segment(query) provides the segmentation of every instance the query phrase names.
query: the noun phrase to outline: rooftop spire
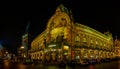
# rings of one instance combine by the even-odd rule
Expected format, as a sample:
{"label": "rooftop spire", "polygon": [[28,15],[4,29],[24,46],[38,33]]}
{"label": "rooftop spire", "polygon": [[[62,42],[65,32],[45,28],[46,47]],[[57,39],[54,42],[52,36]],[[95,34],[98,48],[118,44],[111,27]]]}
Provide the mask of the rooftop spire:
{"label": "rooftop spire", "polygon": [[29,27],[30,23],[30,22],[29,20],[26,27],[26,31],[24,32],[28,32]]}
{"label": "rooftop spire", "polygon": [[69,12],[67,8],[62,4],[57,8],[60,8],[61,11],[67,13],[69,16]]}

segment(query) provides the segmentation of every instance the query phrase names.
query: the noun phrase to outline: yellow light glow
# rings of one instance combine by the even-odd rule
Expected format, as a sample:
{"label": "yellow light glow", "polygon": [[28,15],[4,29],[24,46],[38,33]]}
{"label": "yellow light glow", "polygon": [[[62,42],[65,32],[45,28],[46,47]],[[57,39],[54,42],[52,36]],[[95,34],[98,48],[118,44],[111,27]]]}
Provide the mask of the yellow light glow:
{"label": "yellow light glow", "polygon": [[68,55],[68,53],[64,53],[64,55]]}
{"label": "yellow light glow", "polygon": [[70,48],[68,46],[64,46],[63,48],[64,50],[68,50]]}
{"label": "yellow light glow", "polygon": [[5,53],[8,54],[8,52]]}
{"label": "yellow light glow", "polygon": [[50,45],[47,47],[53,47],[57,45],[55,45]]}
{"label": "yellow light glow", "polygon": [[24,49],[24,46],[21,46],[22,49]]}

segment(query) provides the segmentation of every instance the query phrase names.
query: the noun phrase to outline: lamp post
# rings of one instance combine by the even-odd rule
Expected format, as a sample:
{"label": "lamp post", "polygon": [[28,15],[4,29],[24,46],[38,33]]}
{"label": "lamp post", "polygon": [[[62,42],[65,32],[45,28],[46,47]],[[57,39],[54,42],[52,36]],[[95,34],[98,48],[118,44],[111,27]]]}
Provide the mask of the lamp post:
{"label": "lamp post", "polygon": [[24,46],[21,46],[21,49],[24,49]]}

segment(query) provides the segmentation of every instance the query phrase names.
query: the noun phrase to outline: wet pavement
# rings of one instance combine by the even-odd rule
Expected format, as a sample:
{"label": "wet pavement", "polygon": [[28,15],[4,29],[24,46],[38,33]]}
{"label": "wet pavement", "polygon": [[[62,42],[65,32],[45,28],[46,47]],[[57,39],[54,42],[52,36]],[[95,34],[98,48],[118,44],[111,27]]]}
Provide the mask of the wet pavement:
{"label": "wet pavement", "polygon": [[[57,65],[48,65],[38,64],[34,64],[26,65],[19,63],[11,63],[7,60],[4,60],[3,64],[0,64],[0,69],[60,69],[62,68],[57,67],[59,66]],[[94,65],[83,66],[77,65],[74,67],[66,66],[66,67],[61,69],[64,69],[120,69],[120,61],[111,61],[113,62],[108,62]]]}

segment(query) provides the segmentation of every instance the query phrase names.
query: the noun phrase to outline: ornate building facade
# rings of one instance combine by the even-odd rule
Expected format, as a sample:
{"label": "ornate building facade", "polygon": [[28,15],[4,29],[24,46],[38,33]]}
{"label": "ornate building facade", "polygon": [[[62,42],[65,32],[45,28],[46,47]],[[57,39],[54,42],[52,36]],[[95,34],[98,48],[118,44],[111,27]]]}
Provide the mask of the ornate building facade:
{"label": "ornate building facade", "polygon": [[66,7],[65,7],[62,5],[60,5],[56,10],[54,15],[49,19],[46,29],[32,41],[31,46],[31,59],[40,59],[44,61],[44,60],[51,61],[59,61],[63,59],[69,60],[74,59],[72,60],[77,60],[77,62],[79,62],[84,59],[98,59],[113,58],[114,54],[113,49],[113,41],[112,34],[111,34],[108,32],[107,32],[103,34],[96,30],[84,25],[77,23],[74,22],[71,11],[69,12]]}
{"label": "ornate building facade", "polygon": [[120,40],[116,38],[114,42],[114,47],[115,49],[114,48],[115,56],[115,57],[120,58]]}

